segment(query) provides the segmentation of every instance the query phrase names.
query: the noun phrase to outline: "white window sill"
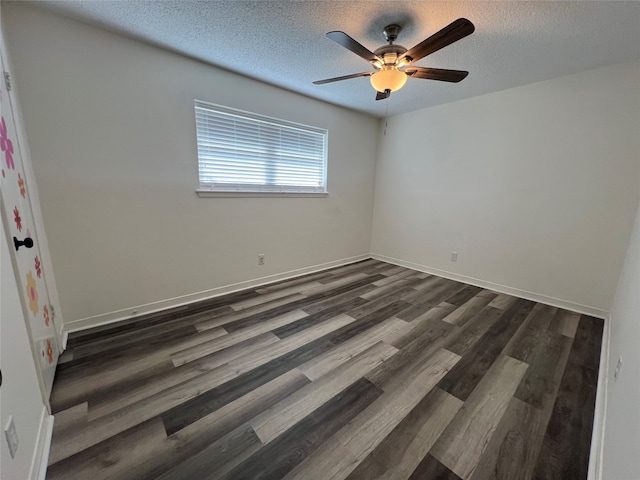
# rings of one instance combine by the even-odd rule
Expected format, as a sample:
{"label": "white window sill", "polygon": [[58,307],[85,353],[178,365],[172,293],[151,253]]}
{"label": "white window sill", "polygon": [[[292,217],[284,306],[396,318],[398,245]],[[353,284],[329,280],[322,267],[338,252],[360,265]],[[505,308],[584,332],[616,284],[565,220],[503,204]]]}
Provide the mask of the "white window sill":
{"label": "white window sill", "polygon": [[329,197],[329,192],[245,192],[237,191],[227,192],[203,190],[196,190],[196,194],[201,198],[212,197]]}

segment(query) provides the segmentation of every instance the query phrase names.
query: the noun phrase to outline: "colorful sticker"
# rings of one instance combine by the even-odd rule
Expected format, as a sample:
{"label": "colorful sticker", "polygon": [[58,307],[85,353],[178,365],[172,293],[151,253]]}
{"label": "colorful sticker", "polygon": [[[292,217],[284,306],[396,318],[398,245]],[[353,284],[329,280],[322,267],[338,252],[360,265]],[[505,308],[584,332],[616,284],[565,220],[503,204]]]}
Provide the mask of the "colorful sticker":
{"label": "colorful sticker", "polygon": [[38,278],[41,278],[41,274],[42,272],[41,267],[41,263],[38,257],[39,256],[36,256],[34,261],[36,273]]}
{"label": "colorful sticker", "polygon": [[46,305],[47,304],[43,305],[43,314],[46,326],[49,326],[50,322],[50,318],[48,306]]}
{"label": "colorful sticker", "polygon": [[21,196],[22,196],[24,199],[26,195],[26,191],[24,179],[22,178],[20,172],[18,175],[18,184],[20,191]]}
{"label": "colorful sticker", "polygon": [[14,222],[15,220],[17,230],[20,231],[22,230],[22,220],[20,214],[20,213],[17,207],[14,207],[13,214],[14,212]]}
{"label": "colorful sticker", "polygon": [[27,275],[27,281],[26,288],[27,296],[29,300],[29,308],[35,317],[38,313],[39,309],[38,300],[38,294],[35,280],[30,270]]}
{"label": "colorful sticker", "polygon": [[0,121],[0,150],[5,153],[5,158],[6,164],[8,169],[14,169],[15,167],[13,159],[13,146],[11,140],[8,138],[7,133],[6,122],[3,116]]}
{"label": "colorful sticker", "polygon": [[50,364],[52,364],[54,360],[53,355],[53,348],[50,340],[47,340],[47,348],[46,350],[48,362]]}

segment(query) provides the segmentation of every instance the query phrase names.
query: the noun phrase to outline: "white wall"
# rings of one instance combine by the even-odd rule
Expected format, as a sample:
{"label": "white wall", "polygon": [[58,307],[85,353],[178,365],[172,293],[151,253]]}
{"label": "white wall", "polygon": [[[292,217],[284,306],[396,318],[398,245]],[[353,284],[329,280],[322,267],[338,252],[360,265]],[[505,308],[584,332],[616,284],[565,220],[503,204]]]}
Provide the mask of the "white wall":
{"label": "white wall", "polygon": [[[640,477],[640,457],[637,452],[640,441],[640,352],[638,345],[640,334],[640,205],[639,203],[635,223],[614,301],[610,322],[609,371],[607,406],[605,433],[603,471],[603,479],[635,479]],[[614,380],[613,373],[620,356],[623,362],[618,379]]]}
{"label": "white wall", "polygon": [[[635,62],[585,72],[389,118],[386,136],[381,136],[376,185],[372,249],[373,253],[464,279],[505,286],[516,294],[598,314],[609,312],[628,241],[639,196],[640,110],[640,65]],[[459,252],[457,264],[450,261],[451,251]]]}
{"label": "white wall", "polygon": [[[250,280],[367,254],[370,248],[377,126],[375,119],[273,87],[119,36],[18,3],[3,4],[6,38],[21,96],[21,105],[39,192],[61,302],[67,322],[104,314]],[[328,198],[198,198],[194,192],[197,186],[197,159],[193,102],[195,98],[329,129]],[[266,254],[266,265],[257,266],[257,253]]]}
{"label": "white wall", "polygon": [[[16,280],[13,272],[8,244],[4,228],[0,221],[0,299],[0,364],[2,368],[2,386],[0,390],[0,419],[1,423],[0,442],[0,479],[29,479],[34,457],[42,446],[38,444],[40,428],[44,407],[19,296]],[[13,417],[19,439],[19,445],[14,460],[10,455],[4,432],[11,415]]]}

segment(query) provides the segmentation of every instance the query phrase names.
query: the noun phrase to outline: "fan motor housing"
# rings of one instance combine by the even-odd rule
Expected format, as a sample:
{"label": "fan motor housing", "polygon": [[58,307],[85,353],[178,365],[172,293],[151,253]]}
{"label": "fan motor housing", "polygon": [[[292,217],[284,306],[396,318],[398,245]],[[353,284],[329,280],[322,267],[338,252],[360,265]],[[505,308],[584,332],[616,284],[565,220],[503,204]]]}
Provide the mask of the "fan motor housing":
{"label": "fan motor housing", "polygon": [[408,50],[402,45],[395,45],[391,44],[380,47],[373,52],[375,55],[382,59],[385,65],[395,65],[398,58]]}

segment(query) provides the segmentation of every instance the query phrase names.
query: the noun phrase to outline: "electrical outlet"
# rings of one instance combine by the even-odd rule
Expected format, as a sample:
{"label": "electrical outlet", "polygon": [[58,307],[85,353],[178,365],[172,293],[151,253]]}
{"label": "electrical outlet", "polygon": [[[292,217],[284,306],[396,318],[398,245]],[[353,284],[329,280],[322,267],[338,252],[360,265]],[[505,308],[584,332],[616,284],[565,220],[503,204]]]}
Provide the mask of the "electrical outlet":
{"label": "electrical outlet", "polygon": [[451,261],[453,262],[457,262],[458,257],[458,253],[456,252],[452,252],[451,255]]}
{"label": "electrical outlet", "polygon": [[16,453],[18,448],[19,441],[14,421],[11,415],[8,420],[7,424],[4,430],[6,439],[8,446],[10,452],[11,458],[15,458]]}
{"label": "electrical outlet", "polygon": [[617,380],[621,371],[622,366],[623,362],[621,357],[619,357],[614,371],[614,381],[618,381]]}
{"label": "electrical outlet", "polygon": [[259,254],[258,257],[258,265],[264,265],[265,261],[265,255],[263,254]]}

